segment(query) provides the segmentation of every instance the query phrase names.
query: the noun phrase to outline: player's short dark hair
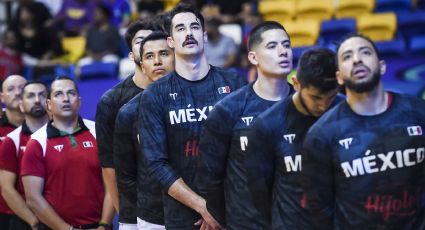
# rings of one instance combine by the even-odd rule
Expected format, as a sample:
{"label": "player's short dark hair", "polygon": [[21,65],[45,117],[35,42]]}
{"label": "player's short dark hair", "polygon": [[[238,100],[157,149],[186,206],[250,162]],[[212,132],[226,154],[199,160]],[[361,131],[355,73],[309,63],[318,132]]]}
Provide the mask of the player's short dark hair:
{"label": "player's short dark hair", "polygon": [[140,45],[140,48],[139,53],[140,57],[142,57],[144,52],[144,47],[145,43],[149,41],[164,40],[166,41],[168,36],[167,34],[161,31],[155,31],[153,32],[143,39]]}
{"label": "player's short dark hair", "polygon": [[297,74],[297,78],[302,88],[311,86],[318,89],[320,92],[325,93],[335,89],[338,87],[336,76],[337,67],[336,62],[335,53],[329,49],[325,48],[314,48],[308,50],[303,53],[299,60],[298,65]]}
{"label": "player's short dark hair", "polygon": [[177,6],[172,9],[169,13],[169,18],[170,20],[165,24],[165,28],[169,35],[172,35],[172,20],[174,17],[176,15],[180,13],[193,13],[200,21],[201,26],[203,31],[205,31],[204,18],[200,12],[197,8],[189,4],[183,3],[179,3]]}
{"label": "player's short dark hair", "polygon": [[249,35],[248,42],[248,49],[249,51],[253,49],[253,47],[257,45],[262,42],[263,38],[262,39],[262,34],[266,31],[274,29],[280,29],[284,31],[288,36],[289,39],[289,35],[284,27],[280,23],[273,21],[266,21],[254,27],[251,31]]}
{"label": "player's short dark hair", "polygon": [[68,80],[73,82],[74,86],[75,90],[76,89],[78,96],[79,94],[79,90],[77,86],[76,82],[73,78],[66,76],[59,76],[57,77],[51,82],[50,87],[48,92],[48,96],[49,100],[51,97],[52,89],[51,85],[52,86],[55,81],[64,80]]}
{"label": "player's short dark hair", "polygon": [[153,20],[155,21],[158,27],[156,30],[159,30],[169,35],[169,31],[167,31],[166,26],[171,21],[170,17],[170,13],[168,12],[163,12],[156,15]]}
{"label": "player's short dark hair", "polygon": [[146,20],[141,20],[131,23],[128,28],[125,34],[124,33],[124,38],[129,49],[131,50],[132,46],[132,41],[137,32],[141,30],[151,30],[153,31],[162,29],[154,22],[155,21],[148,19],[144,19]]}
{"label": "player's short dark hair", "polygon": [[47,92],[48,90],[48,86],[43,81],[37,80],[30,80],[32,81],[27,81],[23,87],[22,89],[22,93],[23,93],[26,87],[33,84],[40,84],[44,86]]}
{"label": "player's short dark hair", "polygon": [[[369,42],[373,48],[376,53],[378,58],[380,57],[379,51],[376,46],[374,42],[368,37],[362,34],[358,33],[351,33],[341,39],[340,42],[337,43],[336,52],[337,55],[338,53],[342,43],[351,38],[356,37],[361,38]],[[337,59],[337,56],[336,57]]]}

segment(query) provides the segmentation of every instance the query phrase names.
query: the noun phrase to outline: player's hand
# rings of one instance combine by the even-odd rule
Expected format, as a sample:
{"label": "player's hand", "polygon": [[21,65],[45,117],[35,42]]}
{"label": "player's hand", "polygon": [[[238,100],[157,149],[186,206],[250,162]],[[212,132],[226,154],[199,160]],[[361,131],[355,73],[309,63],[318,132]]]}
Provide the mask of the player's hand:
{"label": "player's hand", "polygon": [[[203,220],[207,226],[206,230],[210,229],[217,230],[222,230],[224,229],[214,218],[208,211],[206,208],[200,213],[203,219]],[[202,225],[201,226],[202,228]]]}
{"label": "player's hand", "polygon": [[200,230],[223,230],[221,229],[225,230],[224,229],[220,227],[221,228],[214,228],[208,225],[206,221],[202,219],[198,220],[194,225],[199,226],[200,224]]}

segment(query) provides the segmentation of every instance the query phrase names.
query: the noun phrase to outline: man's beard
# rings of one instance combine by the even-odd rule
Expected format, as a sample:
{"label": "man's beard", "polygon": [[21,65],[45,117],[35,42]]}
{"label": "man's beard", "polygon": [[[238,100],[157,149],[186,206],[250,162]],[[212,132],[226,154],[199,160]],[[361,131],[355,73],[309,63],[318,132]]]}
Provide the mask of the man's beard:
{"label": "man's beard", "polygon": [[356,83],[350,79],[344,79],[344,83],[347,89],[351,90],[357,93],[365,93],[370,92],[376,88],[379,84],[380,83],[381,75],[378,70],[377,72],[373,73],[372,78],[369,80],[364,82],[358,83]]}
{"label": "man's beard", "polygon": [[36,118],[40,118],[46,115],[46,113],[47,113],[45,109],[41,107],[37,107],[35,106],[31,108],[28,114],[29,115],[32,117]]}

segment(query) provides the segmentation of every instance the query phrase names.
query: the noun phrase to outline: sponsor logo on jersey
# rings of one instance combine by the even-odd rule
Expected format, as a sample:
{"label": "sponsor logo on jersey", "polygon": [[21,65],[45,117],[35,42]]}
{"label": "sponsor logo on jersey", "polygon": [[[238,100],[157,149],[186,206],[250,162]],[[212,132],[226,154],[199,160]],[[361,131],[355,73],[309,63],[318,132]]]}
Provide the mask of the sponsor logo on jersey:
{"label": "sponsor logo on jersey", "polygon": [[191,105],[189,104],[186,109],[179,109],[177,110],[169,111],[169,116],[170,122],[172,125],[177,124],[189,122],[197,122],[202,121],[207,119],[207,113],[213,109],[213,106],[205,106],[201,108],[191,108]]}
{"label": "sponsor logo on jersey", "polygon": [[371,212],[382,214],[383,220],[389,221],[392,216],[405,217],[415,215],[418,209],[418,204],[422,204],[423,200],[421,193],[419,188],[416,192],[410,193],[406,190],[403,191],[402,197],[397,196],[393,194],[389,195],[376,194],[374,195],[369,195],[365,203],[365,207],[369,214]]}
{"label": "sponsor logo on jersey", "polygon": [[349,137],[351,138],[347,138],[345,139],[339,140],[339,144],[347,150],[348,150],[350,145],[351,145],[353,138]]}
{"label": "sponsor logo on jersey", "polygon": [[296,155],[294,156],[285,156],[284,159],[285,164],[287,173],[288,172],[300,172],[302,168],[302,156],[300,155]]}
{"label": "sponsor logo on jersey", "polygon": [[241,118],[244,123],[248,126],[252,123],[254,117],[252,116],[248,116],[250,117],[243,117]]}
{"label": "sponsor logo on jersey", "polygon": [[230,93],[230,87],[228,86],[222,86],[224,87],[219,87],[218,89],[218,93],[221,94],[226,94]]}
{"label": "sponsor logo on jersey", "polygon": [[199,143],[198,139],[191,139],[186,142],[185,151],[186,158],[187,157],[192,156],[196,156],[195,157],[199,155]]}
{"label": "sponsor logo on jersey", "polygon": [[26,146],[20,146],[20,150],[23,152],[25,152],[26,148]]}
{"label": "sponsor logo on jersey", "polygon": [[177,100],[176,99],[178,95],[178,93],[170,93],[169,95],[173,100]]}
{"label": "sponsor logo on jersey", "polygon": [[92,148],[94,146],[92,142],[90,141],[84,141],[83,143],[83,147],[86,148]]}
{"label": "sponsor logo on jersey", "polygon": [[242,151],[246,151],[246,147],[248,146],[248,140],[247,136],[240,136],[240,143],[241,149]]}
{"label": "sponsor logo on jersey", "polygon": [[422,135],[422,131],[421,126],[409,126],[411,127],[407,127],[407,129],[409,136],[418,136]]}
{"label": "sponsor logo on jersey", "polygon": [[64,145],[55,145],[54,147],[57,151],[61,152],[62,150]]}
{"label": "sponsor logo on jersey", "polygon": [[419,148],[410,148],[408,149],[391,151],[386,153],[371,154],[371,150],[367,150],[364,157],[358,158],[351,161],[342,162],[341,167],[344,173],[347,178],[359,176],[367,174],[372,174],[389,170],[413,166],[423,162],[425,157],[425,150],[424,146]]}
{"label": "sponsor logo on jersey", "polygon": [[283,135],[284,139],[290,144],[292,144],[296,136],[296,134],[285,134],[287,135]]}

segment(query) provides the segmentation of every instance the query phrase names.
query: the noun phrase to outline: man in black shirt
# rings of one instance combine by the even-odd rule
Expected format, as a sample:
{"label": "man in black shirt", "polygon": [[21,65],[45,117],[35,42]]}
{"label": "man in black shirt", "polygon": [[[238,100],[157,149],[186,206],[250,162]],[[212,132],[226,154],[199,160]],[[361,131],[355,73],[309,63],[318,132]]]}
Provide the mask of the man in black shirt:
{"label": "man in black shirt", "polygon": [[[204,51],[204,44],[207,39],[204,28],[203,17],[197,10],[190,6],[183,4],[178,4],[170,13],[171,22],[167,26],[170,36],[167,43],[175,50],[175,71],[160,79],[149,86],[144,92],[139,106],[144,109],[139,113],[139,134],[143,156],[148,170],[156,180],[160,182],[164,195],[164,207],[165,225],[167,229],[200,229],[193,224],[207,224],[215,228],[219,228],[217,223],[206,210],[206,204],[204,199],[195,193],[193,183],[196,172],[196,163],[199,153],[198,147],[199,137],[208,114],[215,104],[230,93],[245,84],[244,80],[234,72],[226,71],[208,64]],[[200,220],[199,213],[205,221]]]}
{"label": "man in black shirt", "polygon": [[[139,107],[139,103],[142,93],[140,93],[131,100],[120,109],[116,120],[114,134],[114,159],[120,202],[120,214],[133,219],[126,225],[126,229],[121,222],[120,229],[128,230],[137,228],[136,224],[129,224],[137,221],[138,229],[164,229],[164,216],[161,190],[159,185],[148,173],[139,152],[139,138],[137,128],[137,121],[138,115],[143,108]],[[162,32],[154,31],[141,42],[140,51],[141,63],[142,71],[151,79],[156,80],[168,73],[174,70],[174,53],[167,43],[167,35]]]}
{"label": "man in black shirt", "polygon": [[380,60],[374,43],[369,39],[361,35],[352,35],[342,41],[337,50],[338,69],[337,74],[338,83],[345,86],[347,96],[346,101],[342,102],[320,118],[309,131],[303,145],[303,182],[306,193],[306,208],[311,215],[310,219],[315,229],[425,229],[425,223],[425,137],[423,131],[425,124],[425,102],[419,98],[384,91],[380,76],[386,71],[385,61]]}
{"label": "man in black shirt", "polygon": [[261,215],[266,217],[266,221],[271,223],[271,229],[312,229],[303,205],[304,201],[303,190],[301,185],[302,155],[301,149],[304,138],[311,125],[329,108],[342,100],[339,96],[337,98],[338,86],[335,75],[336,69],[335,53],[327,49],[320,48],[308,50],[301,56],[298,64],[297,75],[293,77],[293,84],[297,92],[292,96],[277,103],[259,116],[250,130],[248,137],[250,144],[246,154],[245,166],[247,170],[247,183],[255,208]]}
{"label": "man in black shirt", "polygon": [[[125,35],[125,39],[130,50],[128,57],[136,63],[135,68],[135,73],[106,92],[105,92],[97,106],[96,115],[96,131],[99,156],[102,168],[102,172],[106,186],[106,194],[110,196],[114,205],[115,210],[118,210],[119,205],[113,158],[113,146],[114,142],[113,138],[115,119],[119,109],[132,98],[136,95],[141,92],[142,88],[153,81],[147,77],[142,71],[139,65],[140,59],[139,53],[140,43],[145,37],[158,28],[152,21],[138,21],[130,25]],[[122,220],[125,224],[128,221],[125,216],[125,212],[120,218],[120,223]]]}
{"label": "man in black shirt", "polygon": [[207,201],[207,209],[228,229],[268,229],[268,223],[259,213],[255,211],[246,184],[246,171],[251,170],[245,167],[245,153],[255,139],[247,139],[247,132],[255,122],[256,117],[278,101],[287,97],[293,92],[292,88],[287,82],[287,77],[292,69],[292,51],[289,36],[283,26],[276,22],[264,22],[253,28],[248,39],[248,58],[252,64],[256,66],[258,77],[254,83],[245,86],[218,103],[211,112],[206,122],[200,142],[200,151],[202,162],[200,163],[196,183],[200,193]]}

